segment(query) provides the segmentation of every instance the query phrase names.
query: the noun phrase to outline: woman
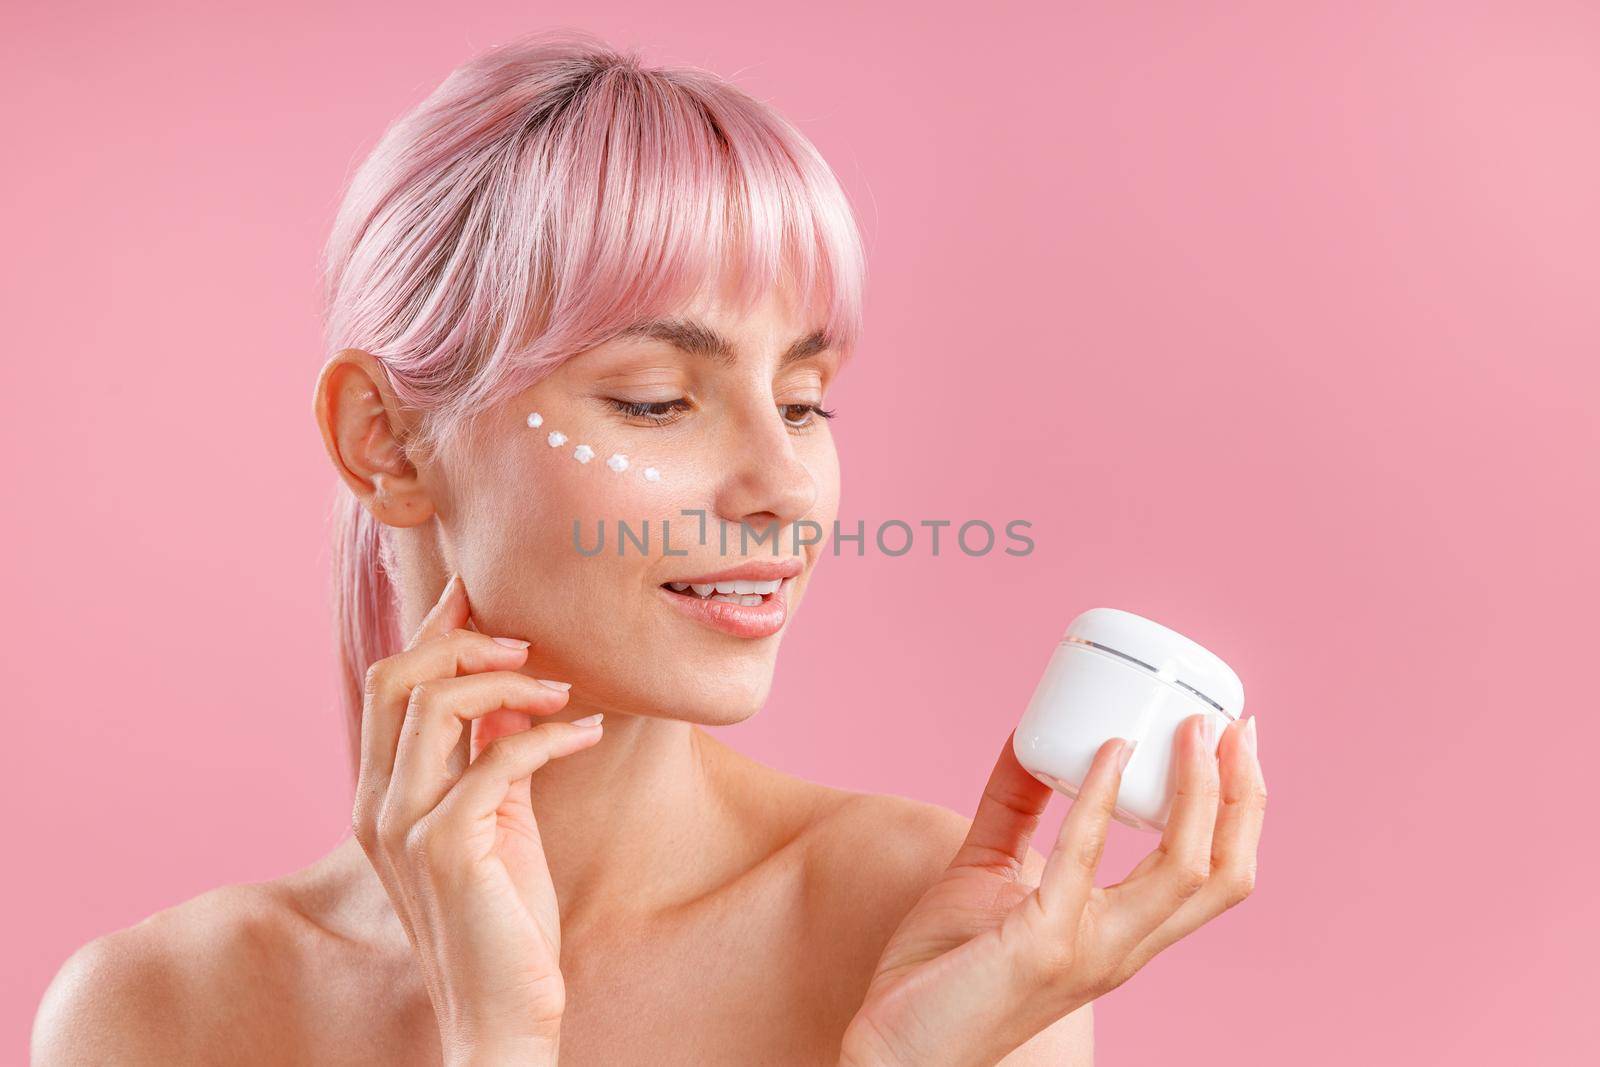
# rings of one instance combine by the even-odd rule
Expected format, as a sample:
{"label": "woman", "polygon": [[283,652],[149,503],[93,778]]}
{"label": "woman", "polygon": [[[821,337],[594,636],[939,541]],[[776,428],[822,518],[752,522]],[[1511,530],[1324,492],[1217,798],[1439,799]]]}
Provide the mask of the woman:
{"label": "woman", "polygon": [[[778,650],[824,544],[794,531],[832,528],[840,485],[825,396],[858,335],[863,262],[850,207],[831,172],[795,129],[738,90],[694,70],[650,70],[581,33],[530,36],[479,56],[391,129],[354,178],[332,234],[326,267],[329,352],[312,405],[341,487],[336,598],[356,785],[352,837],[309,868],[266,883],[222,888],[81,948],[47,992],[34,1033],[38,1062],[550,1063],[952,1065],[1092,1062],[1090,1002],[1250,891],[1265,796],[1251,725],[1204,737],[1198,716],[1180,729],[1178,795],[1162,843],[1118,886],[1092,885],[1127,745],[1105,743],[1048,859],[1028,843],[1050,792],[1017,765],[1006,737],[974,819],[902,798],[855,794],[802,781],[744,758],[697,727],[745,720],[765,702]],[[646,538],[593,552],[595,538],[622,522]],[[769,540],[721,548],[729,527]]]}

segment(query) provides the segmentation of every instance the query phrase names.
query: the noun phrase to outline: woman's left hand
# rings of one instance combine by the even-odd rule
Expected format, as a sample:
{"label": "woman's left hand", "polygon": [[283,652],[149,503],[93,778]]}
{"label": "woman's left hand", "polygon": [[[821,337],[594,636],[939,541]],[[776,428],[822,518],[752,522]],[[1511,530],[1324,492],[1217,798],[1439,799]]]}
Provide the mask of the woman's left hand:
{"label": "woman's left hand", "polygon": [[1018,765],[1008,736],[966,839],[945,874],[923,895],[890,939],[859,1011],[845,1032],[840,1061],[844,1067],[974,1067],[994,1064],[1052,1023],[1127,980],[1154,955],[1244,899],[1252,891],[1266,796],[1252,725],[1230,724],[1217,745],[1207,746],[1198,714],[1178,728],[1176,793],[1160,844],[1121,882],[1103,889],[1093,885],[1122,773],[1124,740],[1113,739],[1100,748],[1035,887],[1030,877],[1029,842],[1053,791]]}

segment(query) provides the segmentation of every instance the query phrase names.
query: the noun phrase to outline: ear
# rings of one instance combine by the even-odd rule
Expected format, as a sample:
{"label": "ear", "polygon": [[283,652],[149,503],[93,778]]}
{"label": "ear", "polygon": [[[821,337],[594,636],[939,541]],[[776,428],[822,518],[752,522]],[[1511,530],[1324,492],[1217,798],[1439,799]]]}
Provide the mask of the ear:
{"label": "ear", "polygon": [[394,527],[420,525],[434,514],[434,505],[404,447],[409,428],[379,360],[359,349],[345,349],[331,358],[318,376],[312,405],[328,454],[343,480],[378,520]]}

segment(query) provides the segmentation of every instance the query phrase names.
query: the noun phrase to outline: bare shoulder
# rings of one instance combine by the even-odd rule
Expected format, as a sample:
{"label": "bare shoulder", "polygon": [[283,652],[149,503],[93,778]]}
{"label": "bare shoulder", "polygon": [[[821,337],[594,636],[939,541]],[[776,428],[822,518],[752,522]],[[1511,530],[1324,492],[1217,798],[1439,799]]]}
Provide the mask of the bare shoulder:
{"label": "bare shoulder", "polygon": [[[818,911],[835,930],[847,932],[859,949],[868,977],[885,944],[907,912],[943,874],[959,850],[971,826],[970,818],[942,806],[895,795],[850,793],[838,797],[815,827],[810,873],[811,891],[824,902]],[[1085,1005],[1034,1037],[1002,1060],[1003,1067],[1093,1067],[1093,1006]],[[1044,855],[1030,846],[1020,876],[1036,884],[1044,867]]]}
{"label": "bare shoulder", "polygon": [[32,1059],[37,1064],[100,1063],[166,1063],[215,1058],[226,1050],[219,1038],[232,1047],[271,1047],[273,1023],[281,1021],[279,991],[292,982],[294,948],[306,920],[296,915],[284,890],[270,883],[224,886],[155,914],[131,926],[99,937],[78,949],[65,962],[44,994],[33,1028]]}
{"label": "bare shoulder", "polygon": [[[888,909],[899,908],[895,923],[940,876],[955,858],[971,827],[971,818],[939,805],[895,795],[851,793],[842,795],[818,821],[815,836],[813,873],[825,892],[829,885],[848,892],[858,900],[864,891],[881,900]],[[1043,869],[1044,857],[1030,846],[1020,876],[1036,884]]]}

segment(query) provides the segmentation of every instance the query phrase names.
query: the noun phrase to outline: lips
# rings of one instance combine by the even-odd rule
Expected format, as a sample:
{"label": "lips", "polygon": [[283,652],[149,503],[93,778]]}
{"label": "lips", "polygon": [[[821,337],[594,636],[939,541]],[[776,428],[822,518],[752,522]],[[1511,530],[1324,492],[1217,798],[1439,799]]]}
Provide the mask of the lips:
{"label": "lips", "polygon": [[803,563],[797,558],[780,561],[752,561],[720,571],[683,577],[662,583],[659,588],[672,606],[694,621],[736,637],[757,638],[772,636],[781,630],[787,618],[787,592],[793,578],[803,571]]}
{"label": "lips", "polygon": [[737,566],[713,572],[690,576],[678,576],[670,581],[687,584],[714,584],[718,582],[783,580],[797,576],[805,569],[802,560],[796,556],[782,560],[750,560]]}

